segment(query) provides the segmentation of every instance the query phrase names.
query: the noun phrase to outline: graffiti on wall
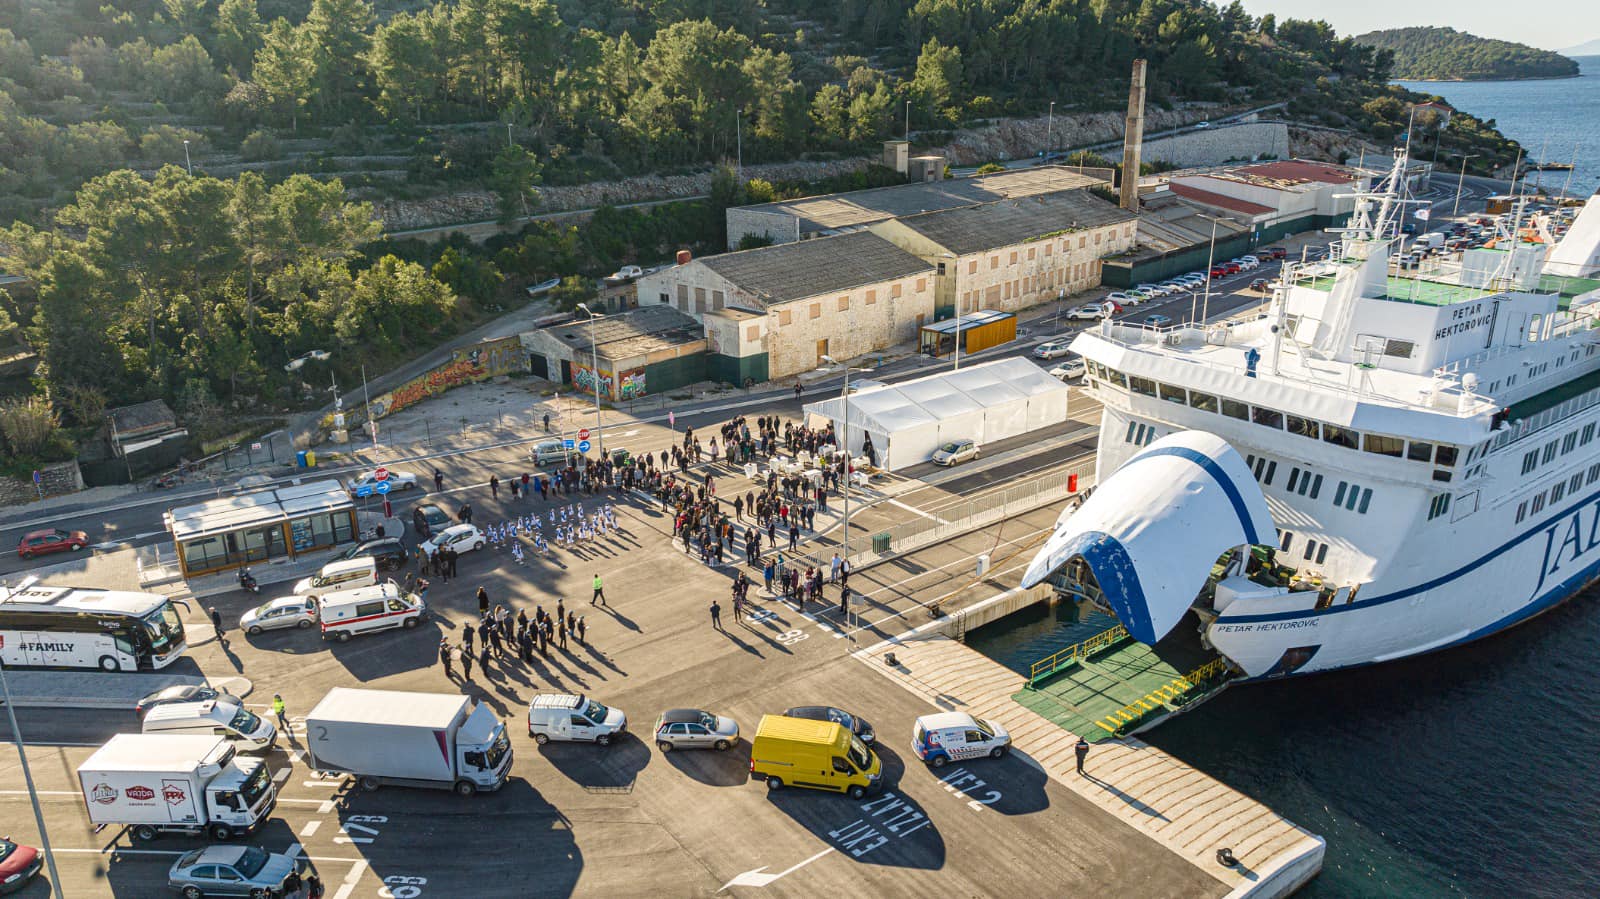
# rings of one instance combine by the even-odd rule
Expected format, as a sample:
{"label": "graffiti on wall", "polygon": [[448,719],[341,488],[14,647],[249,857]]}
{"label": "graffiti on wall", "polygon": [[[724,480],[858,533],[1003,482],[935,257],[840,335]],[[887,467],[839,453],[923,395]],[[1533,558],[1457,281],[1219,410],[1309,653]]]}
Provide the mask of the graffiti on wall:
{"label": "graffiti on wall", "polygon": [[[619,386],[614,373],[600,370],[601,394],[603,398],[614,400],[630,400],[644,395],[646,391],[645,369],[641,368],[622,372]],[[577,393],[594,396],[595,370],[590,366],[574,363],[572,367],[572,379],[577,389]]]}
{"label": "graffiti on wall", "polygon": [[622,373],[620,385],[620,399],[627,400],[643,396],[646,392],[646,377],[645,369],[641,368]]}

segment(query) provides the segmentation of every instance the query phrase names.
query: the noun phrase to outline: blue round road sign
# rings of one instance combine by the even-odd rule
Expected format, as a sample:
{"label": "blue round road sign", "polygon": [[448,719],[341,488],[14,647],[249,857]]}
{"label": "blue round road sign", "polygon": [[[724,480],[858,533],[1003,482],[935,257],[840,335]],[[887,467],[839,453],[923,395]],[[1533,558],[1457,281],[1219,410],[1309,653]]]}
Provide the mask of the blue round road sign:
{"label": "blue round road sign", "polygon": [[391,483],[386,480],[377,483],[373,488],[375,492],[381,495],[389,493],[391,489]]}
{"label": "blue round road sign", "polygon": [[578,443],[577,446],[579,452],[586,453],[590,450],[590,441],[585,440]]}

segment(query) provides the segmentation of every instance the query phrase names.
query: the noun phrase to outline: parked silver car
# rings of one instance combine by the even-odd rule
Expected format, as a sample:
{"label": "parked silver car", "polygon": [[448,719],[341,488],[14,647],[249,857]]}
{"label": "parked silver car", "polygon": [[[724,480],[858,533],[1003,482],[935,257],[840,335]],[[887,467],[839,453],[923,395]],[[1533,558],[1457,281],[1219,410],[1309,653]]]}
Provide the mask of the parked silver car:
{"label": "parked silver car", "polygon": [[938,465],[951,466],[979,457],[979,450],[974,440],[960,440],[943,443],[932,455],[931,461]]}
{"label": "parked silver car", "polygon": [[317,622],[317,600],[308,596],[288,596],[271,600],[244,613],[240,618],[239,627],[248,634],[254,635],[266,630],[289,628],[308,628]]}
{"label": "parked silver car", "polygon": [[663,752],[669,752],[675,749],[698,749],[711,748],[719,751],[726,750],[739,741],[740,732],[737,723],[730,718],[695,709],[675,709],[664,712],[656,722],[654,732],[658,748]]}
{"label": "parked silver car", "polygon": [[205,896],[247,896],[253,899],[266,899],[284,894],[284,882],[298,869],[298,862],[286,854],[272,853],[255,846],[213,845],[183,854],[169,870],[169,886],[187,899],[200,899]]}

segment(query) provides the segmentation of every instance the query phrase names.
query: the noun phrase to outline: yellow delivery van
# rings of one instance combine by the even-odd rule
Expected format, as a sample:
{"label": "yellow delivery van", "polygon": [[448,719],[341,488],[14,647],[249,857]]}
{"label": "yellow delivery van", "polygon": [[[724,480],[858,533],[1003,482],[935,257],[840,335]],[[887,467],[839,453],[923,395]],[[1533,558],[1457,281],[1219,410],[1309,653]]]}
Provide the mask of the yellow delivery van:
{"label": "yellow delivery van", "polygon": [[873,751],[846,728],[835,722],[794,718],[777,715],[764,715],[752,742],[750,771],[753,779],[764,780],[769,790],[777,790],[787,785],[840,792],[858,800],[883,788],[881,762]]}

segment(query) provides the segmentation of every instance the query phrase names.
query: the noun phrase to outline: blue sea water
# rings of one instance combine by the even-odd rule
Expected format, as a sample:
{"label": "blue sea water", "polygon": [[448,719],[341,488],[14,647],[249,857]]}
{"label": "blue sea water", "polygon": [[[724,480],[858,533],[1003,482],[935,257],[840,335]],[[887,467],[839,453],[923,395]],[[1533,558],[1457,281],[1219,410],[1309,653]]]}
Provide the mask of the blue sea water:
{"label": "blue sea water", "polygon": [[[1461,648],[1358,670],[1234,688],[1143,735],[1147,741],[1268,805],[1328,841],[1324,871],[1299,894],[1316,899],[1367,897],[1600,897],[1600,777],[1595,764],[1600,755],[1600,591],[1592,590],[1516,629]],[[968,634],[970,645],[1016,670],[1072,641],[1055,613],[1036,606]]]}
{"label": "blue sea water", "polygon": [[[1582,197],[1600,188],[1600,56],[1579,57],[1580,77],[1567,79],[1470,82],[1433,82],[1406,81],[1396,82],[1412,90],[1442,96],[1448,104],[1482,119],[1493,119],[1503,134],[1520,142],[1535,161],[1575,163],[1568,191]],[[1537,183],[1556,191],[1568,182],[1566,172],[1531,173],[1529,184]]]}

